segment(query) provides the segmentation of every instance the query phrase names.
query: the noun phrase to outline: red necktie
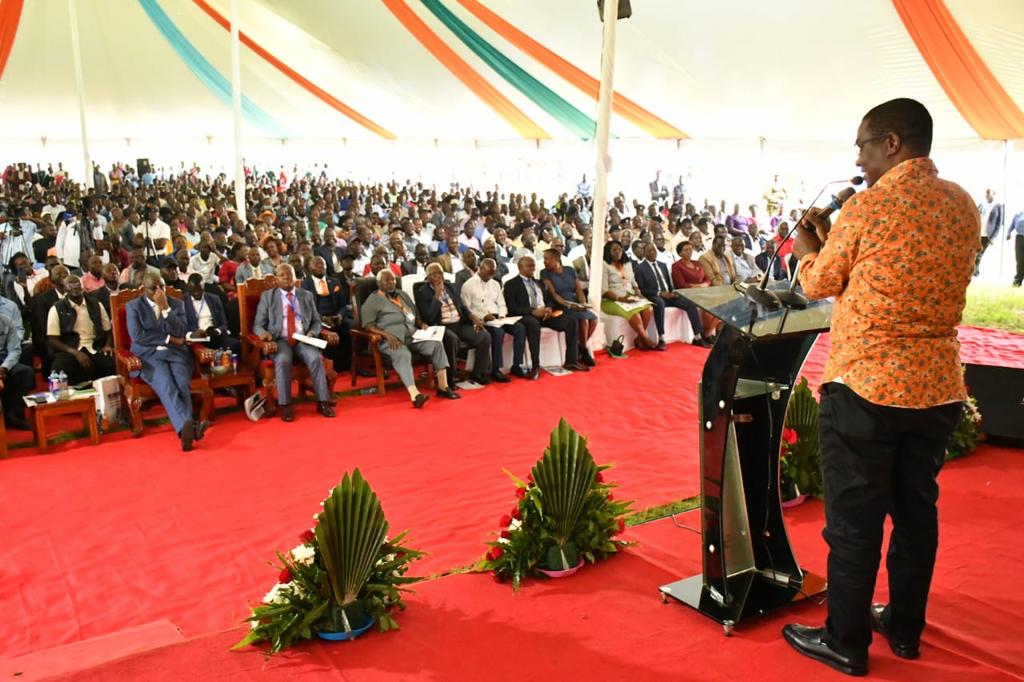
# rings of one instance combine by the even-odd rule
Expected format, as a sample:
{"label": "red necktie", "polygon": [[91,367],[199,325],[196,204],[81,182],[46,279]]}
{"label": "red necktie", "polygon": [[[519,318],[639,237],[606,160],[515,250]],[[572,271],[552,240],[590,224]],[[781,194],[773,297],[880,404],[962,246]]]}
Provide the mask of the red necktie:
{"label": "red necktie", "polygon": [[287,295],[288,304],[287,317],[287,342],[291,345],[295,345],[296,341],[293,337],[296,330],[295,325],[294,294],[293,292],[288,292]]}

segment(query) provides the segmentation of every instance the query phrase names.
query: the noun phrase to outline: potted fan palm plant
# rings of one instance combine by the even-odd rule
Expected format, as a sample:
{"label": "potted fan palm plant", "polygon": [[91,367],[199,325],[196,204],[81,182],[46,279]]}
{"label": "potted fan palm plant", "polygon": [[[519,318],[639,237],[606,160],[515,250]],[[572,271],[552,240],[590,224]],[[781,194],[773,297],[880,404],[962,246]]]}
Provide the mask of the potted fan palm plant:
{"label": "potted fan palm plant", "polygon": [[820,446],[818,432],[819,405],[804,377],[793,390],[788,406],[782,436],[780,463],[780,490],[783,503],[798,503],[808,496],[821,497],[823,493]]}
{"label": "potted fan palm plant", "polygon": [[405,608],[401,593],[421,578],[405,576],[411,562],[421,557],[422,553],[403,545],[406,533],[387,539],[388,525],[378,498],[357,468],[352,475],[347,474],[322,503],[323,510],[315,516],[316,526],[300,535],[302,543],[286,554],[278,553],[281,571],[276,585],[252,611],[249,621],[252,629],[235,648],[264,641],[270,642],[270,654],[289,647],[298,639],[309,639],[314,636],[328,640],[348,640],[363,634],[376,623],[381,631],[398,628],[391,611]]}
{"label": "potted fan palm plant", "polygon": [[587,561],[592,562],[615,553],[628,543],[615,538],[625,529],[623,516],[630,508],[631,502],[615,500],[612,490],[616,485],[604,482],[603,473],[609,467],[596,464],[584,439],[563,418],[551,434],[549,444],[525,481],[508,474],[516,484],[518,501],[510,514],[503,517],[498,539],[491,543],[482,567],[493,571],[498,580],[511,579],[516,589],[522,577],[529,575],[545,575],[549,577],[564,577],[573,573]]}

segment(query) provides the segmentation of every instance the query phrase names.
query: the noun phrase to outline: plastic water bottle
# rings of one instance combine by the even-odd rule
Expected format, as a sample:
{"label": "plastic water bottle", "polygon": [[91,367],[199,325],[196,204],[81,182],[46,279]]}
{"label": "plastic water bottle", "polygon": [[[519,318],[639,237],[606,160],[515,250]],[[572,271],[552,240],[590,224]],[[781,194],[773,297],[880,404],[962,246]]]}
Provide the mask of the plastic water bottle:
{"label": "plastic water bottle", "polygon": [[52,370],[48,377],[48,390],[51,395],[56,399],[59,389],[59,384],[58,373]]}
{"label": "plastic water bottle", "polygon": [[68,382],[67,374],[62,370],[58,375],[58,390],[60,398],[65,398],[69,397],[69,393]]}
{"label": "plastic water bottle", "polygon": [[231,353],[231,360],[232,372],[237,373],[239,361],[239,357],[237,353]]}

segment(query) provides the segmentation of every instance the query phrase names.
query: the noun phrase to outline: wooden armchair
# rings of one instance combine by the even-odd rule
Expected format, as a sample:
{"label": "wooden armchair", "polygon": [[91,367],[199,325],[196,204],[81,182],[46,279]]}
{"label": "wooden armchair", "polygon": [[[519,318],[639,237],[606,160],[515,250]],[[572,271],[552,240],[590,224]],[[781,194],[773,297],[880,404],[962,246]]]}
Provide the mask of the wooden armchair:
{"label": "wooden armchair", "polygon": [[[128,303],[142,295],[142,288],[120,291],[110,296],[111,313],[116,369],[122,393],[122,401],[131,417],[131,427],[134,438],[142,434],[142,412],[146,403],[157,399],[156,395],[140,374],[142,367],[141,360],[130,351],[131,341],[127,326],[126,309]],[[212,412],[213,394],[207,378],[200,369],[213,361],[213,351],[203,346],[193,345],[191,349],[195,360],[195,367],[190,389],[194,399],[198,397],[200,401],[200,419],[207,420]],[[183,295],[176,289],[166,288],[167,295],[180,301]]]}
{"label": "wooden armchair", "polygon": [[[349,299],[353,301],[353,327],[351,333],[352,356],[350,365],[351,385],[355,386],[359,369],[373,369],[376,379],[377,394],[382,398],[385,394],[385,369],[392,369],[389,358],[380,352],[379,343],[383,340],[381,336],[363,329],[361,317],[361,306],[377,289],[376,279],[372,277],[357,278]],[[429,358],[414,352],[412,358],[414,373],[418,367],[428,375],[428,387],[433,388],[435,384],[435,373]]]}
{"label": "wooden armchair", "polygon": [[[255,317],[262,292],[277,287],[276,276],[271,275],[261,279],[250,279],[237,285],[237,298],[239,306],[242,352],[241,365],[254,372],[266,390],[266,414],[273,414],[276,410],[278,402],[276,380],[273,358],[277,351],[277,344],[273,341],[263,341],[253,331]],[[299,397],[315,392],[307,367],[297,362],[293,368],[293,379],[298,382]],[[323,364],[329,390],[333,396],[337,373],[328,359],[324,359]],[[320,336],[332,346],[339,343],[339,336],[334,331],[323,330]]]}

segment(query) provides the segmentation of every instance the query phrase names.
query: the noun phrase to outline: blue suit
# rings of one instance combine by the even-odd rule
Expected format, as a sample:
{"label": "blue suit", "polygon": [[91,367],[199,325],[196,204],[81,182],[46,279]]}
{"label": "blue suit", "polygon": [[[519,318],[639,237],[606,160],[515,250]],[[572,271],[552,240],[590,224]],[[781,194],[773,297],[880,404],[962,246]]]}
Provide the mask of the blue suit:
{"label": "blue suit", "polygon": [[650,261],[645,258],[632,266],[637,285],[641,292],[654,306],[653,311],[659,338],[663,338],[665,333],[665,312],[666,306],[680,308],[688,315],[694,337],[703,336],[703,327],[698,306],[687,298],[680,296],[674,298],[666,299],[658,295],[660,291],[674,291],[672,280],[666,265],[660,261]]}
{"label": "blue suit", "polygon": [[241,345],[239,340],[231,336],[222,302],[216,294],[204,293],[202,303],[197,302],[187,293],[183,303],[187,331],[192,332],[199,331],[199,313],[196,308],[197,304],[201,307],[205,305],[211,314],[213,327],[221,333],[212,337],[209,345],[215,348],[228,350],[239,354]]}
{"label": "blue suit", "polygon": [[169,308],[162,317],[158,318],[148,298],[143,295],[129,302],[126,308],[127,326],[132,341],[130,351],[140,359],[142,366],[141,376],[157,395],[168,415],[176,432],[180,434],[182,428],[192,417],[190,386],[193,369],[193,359],[188,347],[169,344],[168,337],[184,337],[187,332],[183,303],[168,297]]}

